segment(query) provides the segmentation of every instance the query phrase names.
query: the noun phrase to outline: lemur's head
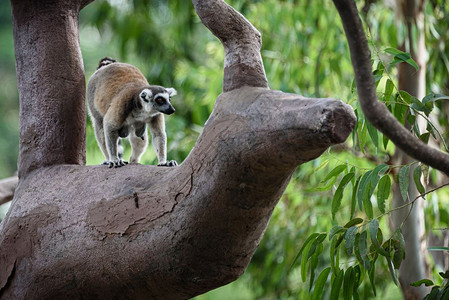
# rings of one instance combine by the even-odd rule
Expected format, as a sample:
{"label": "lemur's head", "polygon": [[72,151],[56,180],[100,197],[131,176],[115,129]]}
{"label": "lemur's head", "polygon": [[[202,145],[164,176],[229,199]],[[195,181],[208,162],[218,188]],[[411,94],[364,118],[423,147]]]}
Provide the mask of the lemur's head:
{"label": "lemur's head", "polygon": [[144,110],[150,112],[150,113],[155,112],[160,112],[169,115],[175,112],[174,107],[170,104],[171,96],[177,95],[177,91],[173,88],[166,88],[159,86],[152,86],[142,90],[139,95]]}

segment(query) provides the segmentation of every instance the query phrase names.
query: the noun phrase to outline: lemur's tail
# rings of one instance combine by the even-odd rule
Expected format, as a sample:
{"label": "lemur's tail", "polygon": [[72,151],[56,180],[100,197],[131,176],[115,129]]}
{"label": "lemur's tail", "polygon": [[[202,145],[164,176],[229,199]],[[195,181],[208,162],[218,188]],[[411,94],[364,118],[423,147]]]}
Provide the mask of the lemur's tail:
{"label": "lemur's tail", "polygon": [[101,68],[102,67],[106,66],[113,63],[118,62],[114,59],[109,57],[105,57],[100,60],[98,65],[97,70]]}

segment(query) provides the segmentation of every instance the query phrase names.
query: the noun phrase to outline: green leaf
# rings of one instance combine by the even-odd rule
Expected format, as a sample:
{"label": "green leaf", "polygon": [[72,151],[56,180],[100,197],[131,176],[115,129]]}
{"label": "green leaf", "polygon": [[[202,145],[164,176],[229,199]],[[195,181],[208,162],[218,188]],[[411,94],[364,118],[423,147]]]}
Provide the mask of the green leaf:
{"label": "green leaf", "polygon": [[331,240],[334,236],[335,235],[344,230],[344,227],[340,226],[341,225],[337,225],[335,226],[330,230],[329,235],[329,240]]}
{"label": "green leaf", "polygon": [[353,295],[353,299],[355,300],[359,300],[358,288],[361,282],[362,273],[359,265],[356,265],[353,270],[354,270],[353,274],[354,274]]}
{"label": "green leaf", "polygon": [[331,288],[331,294],[330,299],[339,299],[339,296],[341,288],[344,278],[344,271],[340,269],[332,283]]}
{"label": "green leaf", "polygon": [[302,282],[305,282],[307,277],[308,261],[308,254],[311,247],[312,243],[308,243],[304,249],[304,253],[301,258],[301,262],[300,266],[301,276]]}
{"label": "green leaf", "polygon": [[309,291],[311,291],[314,282],[315,274],[315,270],[318,265],[319,255],[322,253],[323,247],[322,243],[321,243],[317,245],[316,251],[314,251],[310,261],[310,276],[309,287]]}
{"label": "green leaf", "polygon": [[313,293],[312,298],[313,300],[317,300],[321,299],[324,290],[324,286],[326,282],[331,269],[332,268],[328,267],[321,272],[317,279]]}
{"label": "green leaf", "polygon": [[294,267],[293,266],[298,259],[302,254],[305,249],[309,244],[311,241],[315,240],[319,233],[312,233],[306,240],[303,244],[299,251],[295,257],[291,265],[290,270]]}
{"label": "green leaf", "polygon": [[346,253],[349,255],[351,255],[353,251],[355,239],[356,234],[358,230],[358,228],[357,226],[353,226],[348,229],[345,234],[345,243]]}
{"label": "green leaf", "polygon": [[407,110],[408,108],[408,106],[401,103],[395,103],[393,111],[393,114],[396,118],[401,124],[405,124]]}
{"label": "green leaf", "polygon": [[388,48],[384,50],[387,53],[394,55],[394,58],[392,64],[394,64],[400,62],[404,62],[412,66],[417,70],[419,69],[419,68],[415,61],[412,59],[410,54],[399,50],[394,48]]}
{"label": "green leaf", "polygon": [[[373,174],[372,178],[374,178],[380,176],[384,175],[388,170],[389,169],[389,165],[385,164],[381,164],[377,166],[373,170]],[[371,180],[374,181],[373,179]]]}
{"label": "green leaf", "polygon": [[399,250],[395,250],[393,255],[393,259],[392,261],[395,269],[399,269],[402,262],[405,257],[405,253],[403,249],[397,249]]}
{"label": "green leaf", "polygon": [[334,219],[336,213],[340,207],[341,203],[341,200],[343,196],[344,189],[349,182],[354,176],[356,174],[352,173],[349,173],[344,176],[339,185],[334,195],[332,202],[332,218]]}
{"label": "green leaf", "polygon": [[370,282],[374,296],[376,296],[376,290],[374,282],[375,268],[375,259],[371,264],[371,268],[368,273]]}
{"label": "green leaf", "polygon": [[354,218],[344,225],[345,228],[349,228],[359,224],[363,223],[363,219],[361,218]]}
{"label": "green leaf", "polygon": [[416,187],[420,194],[424,194],[425,193],[425,189],[421,182],[421,178],[422,172],[421,165],[419,165],[414,169],[413,173],[413,177]]}
{"label": "green leaf", "polygon": [[336,274],[340,271],[338,263],[337,264],[335,260],[336,256],[338,259],[339,252],[338,254],[338,249],[339,249],[337,244],[339,239],[335,238],[333,238],[331,243],[330,250],[330,260],[332,271],[335,275]]}
{"label": "green leaf", "polygon": [[401,228],[397,228],[394,233],[393,236],[393,238],[397,243],[398,244],[394,246],[398,249],[401,249],[405,251],[405,241],[402,232]]}
{"label": "green leaf", "polygon": [[386,257],[385,255],[387,262],[390,274],[392,276],[393,282],[394,282],[396,286],[400,286],[399,285],[396,273],[395,274],[394,266],[389,256],[387,255]]}
{"label": "green leaf", "polygon": [[441,288],[438,286],[434,286],[431,290],[431,292],[423,299],[426,300],[440,300],[442,299],[438,297],[439,292],[440,292],[439,288]]}
{"label": "green leaf", "polygon": [[393,92],[394,86],[393,82],[388,78],[386,81],[385,87],[384,98],[386,102],[389,101],[390,101],[391,96]]}
{"label": "green leaf", "polygon": [[377,236],[377,232],[380,231],[379,228],[379,224],[377,219],[373,219],[369,224],[369,232],[371,241],[374,246],[376,250],[379,254],[384,256],[388,256],[388,254],[380,245],[381,242],[382,244],[382,241],[379,242]]}
{"label": "green leaf", "polygon": [[362,259],[363,264],[362,264],[365,269],[370,269],[370,263],[368,258],[367,257],[367,232],[365,231],[363,231],[360,235],[359,239],[358,244],[359,253]]}
{"label": "green leaf", "polygon": [[416,281],[410,284],[411,286],[418,287],[422,285],[423,283],[426,286],[432,286],[434,285],[433,281],[432,281],[428,279],[422,279],[417,281]]}
{"label": "green leaf", "polygon": [[307,256],[309,258],[316,252],[316,248],[324,241],[327,236],[327,233],[320,233],[314,241],[313,241],[308,253]]}
{"label": "green leaf", "polygon": [[[361,176],[359,176],[356,181],[355,186],[354,184],[351,200],[351,207],[350,218],[353,218],[355,211],[357,201],[356,197],[358,188],[360,182]],[[351,227],[350,225],[349,227]]]}
{"label": "green leaf", "polygon": [[352,295],[354,282],[354,274],[353,267],[349,267],[346,271],[344,276],[343,291],[343,296],[344,300],[350,300],[352,299]]}
{"label": "green leaf", "polygon": [[306,281],[307,273],[308,266],[311,265],[312,269],[311,277],[315,275],[313,273],[314,269],[314,263],[313,258],[310,262],[309,258],[313,256],[316,252],[317,246],[319,250],[319,248],[326,237],[328,233],[321,233],[316,236],[316,238],[311,240],[304,249],[301,259],[301,278],[304,283]]}
{"label": "green leaf", "polygon": [[444,271],[446,272],[439,272],[439,274],[442,278],[447,279],[449,278],[449,270]]}
{"label": "green leaf", "polygon": [[359,208],[361,211],[363,208],[363,199],[370,193],[366,191],[370,189],[371,188],[367,187],[367,186],[370,180],[370,175],[371,177],[372,170],[367,172],[366,172],[362,177],[358,186],[357,191],[357,197]]}
{"label": "green leaf", "polygon": [[372,205],[369,194],[370,194],[369,190],[367,189],[365,192],[363,199],[363,203],[365,210],[365,212],[368,218],[371,219],[374,217],[374,214]]}
{"label": "green leaf", "polygon": [[367,122],[366,125],[369,135],[371,139],[374,144],[375,147],[378,148],[378,132],[376,128],[374,126]]}
{"label": "green leaf", "polygon": [[324,180],[321,181],[322,183],[327,182],[330,178],[335,177],[336,177],[348,167],[346,166],[348,165],[344,164],[336,167],[326,176]]}
{"label": "green leaf", "polygon": [[389,175],[384,175],[380,180],[378,185],[377,196],[377,202],[379,209],[381,213],[385,213],[385,202],[388,198],[390,194],[391,184],[391,180]]}
{"label": "green leaf", "polygon": [[383,145],[385,150],[387,149],[387,146],[389,142],[389,140],[387,136],[383,135],[382,137],[383,141]]}
{"label": "green leaf", "polygon": [[411,103],[410,107],[418,111],[424,112],[427,115],[429,115],[431,111],[429,108],[415,97],[412,97],[411,99]]}
{"label": "green leaf", "polygon": [[430,102],[434,102],[440,100],[449,100],[449,96],[444,95],[440,94],[436,94],[432,93],[426,96],[422,99],[422,103],[426,104],[426,103]]}
{"label": "green leaf", "polygon": [[399,172],[399,183],[401,195],[404,201],[407,201],[408,197],[409,177],[409,170],[410,166],[408,165],[406,165],[401,168]]}
{"label": "green leaf", "polygon": [[421,134],[419,137],[419,139],[423,141],[425,144],[429,144],[428,143],[430,135],[430,132],[428,132]]}
{"label": "green leaf", "polygon": [[403,90],[402,90],[398,92],[400,93],[399,94],[402,100],[406,102],[405,103],[410,105],[412,102],[412,98],[414,97],[407,92]]}

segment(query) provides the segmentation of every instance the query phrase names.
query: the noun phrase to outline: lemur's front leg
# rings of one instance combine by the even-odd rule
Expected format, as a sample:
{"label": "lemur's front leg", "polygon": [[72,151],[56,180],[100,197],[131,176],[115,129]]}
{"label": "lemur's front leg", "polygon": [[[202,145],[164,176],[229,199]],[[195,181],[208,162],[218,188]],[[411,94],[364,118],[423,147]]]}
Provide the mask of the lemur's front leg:
{"label": "lemur's front leg", "polygon": [[165,131],[165,127],[164,116],[161,114],[155,116],[149,124],[150,131],[152,136],[152,142],[158,157],[158,166],[165,166],[170,167],[178,165],[176,161],[172,160],[167,162],[166,157],[167,159],[167,140]]}

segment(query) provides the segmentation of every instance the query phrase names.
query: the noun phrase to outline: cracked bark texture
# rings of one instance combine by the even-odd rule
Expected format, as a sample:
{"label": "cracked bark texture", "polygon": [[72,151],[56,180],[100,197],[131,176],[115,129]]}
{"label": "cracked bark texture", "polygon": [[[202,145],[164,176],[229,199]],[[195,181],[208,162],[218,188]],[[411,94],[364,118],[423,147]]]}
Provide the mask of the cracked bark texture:
{"label": "cracked bark texture", "polygon": [[[171,168],[137,165],[130,165],[117,169],[110,169],[104,166],[84,166],[84,139],[85,123],[78,115],[84,108],[84,86],[76,23],[77,14],[84,4],[76,1],[56,0],[43,4],[20,0],[13,0],[14,29],[21,106],[26,106],[27,113],[21,113],[21,126],[25,126],[20,143],[19,183],[9,212],[0,227],[0,299],[60,299],[75,298],[98,299],[186,299],[231,282],[243,273],[261,239],[273,210],[296,167],[319,156],[330,146],[344,141],[355,126],[355,117],[351,107],[336,99],[309,99],[296,95],[269,90],[259,52],[261,43],[260,35],[246,19],[222,1],[194,1],[195,8],[202,21],[224,44],[226,55],[224,73],[223,92],[216,101],[215,108],[190,154],[180,166]],[[41,36],[49,25],[54,36],[71,36],[55,44],[49,37]],[[71,61],[70,67],[56,67],[61,54]],[[61,88],[68,82],[73,89],[68,97],[61,97]],[[51,52],[45,64],[32,58]],[[32,134],[28,127],[34,127],[48,130]],[[75,131],[75,141],[68,139],[66,134]],[[58,106],[50,119],[44,112],[53,112],[53,105]],[[66,22],[52,20],[67,15]],[[64,80],[55,82],[55,76]]]}

